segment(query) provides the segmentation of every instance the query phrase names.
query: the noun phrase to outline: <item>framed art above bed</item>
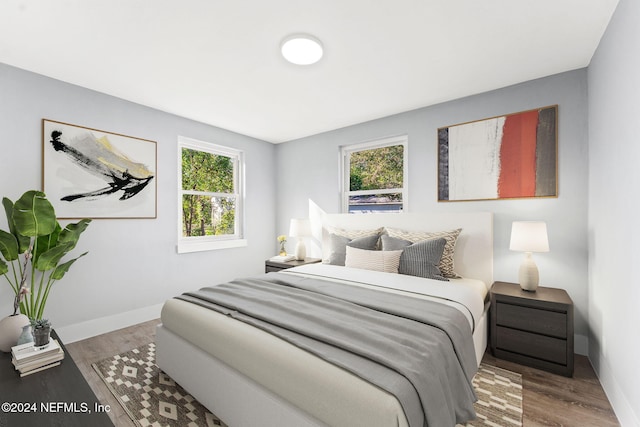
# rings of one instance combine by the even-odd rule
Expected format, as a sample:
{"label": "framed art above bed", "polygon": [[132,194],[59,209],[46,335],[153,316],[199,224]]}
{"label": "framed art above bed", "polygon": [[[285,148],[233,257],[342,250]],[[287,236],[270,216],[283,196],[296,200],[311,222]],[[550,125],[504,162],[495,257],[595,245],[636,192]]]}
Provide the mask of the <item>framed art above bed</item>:
{"label": "framed art above bed", "polygon": [[537,197],[557,197],[557,127],[558,105],[545,107],[446,127],[438,128],[438,201],[486,200]]}

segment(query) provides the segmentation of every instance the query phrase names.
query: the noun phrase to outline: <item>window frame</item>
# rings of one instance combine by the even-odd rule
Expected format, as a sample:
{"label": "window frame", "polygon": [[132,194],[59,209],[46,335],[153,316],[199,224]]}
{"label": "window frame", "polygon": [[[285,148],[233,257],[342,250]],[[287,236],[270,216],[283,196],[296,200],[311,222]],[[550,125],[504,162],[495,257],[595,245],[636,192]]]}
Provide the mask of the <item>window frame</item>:
{"label": "window frame", "polygon": [[[247,241],[244,237],[244,200],[245,196],[244,179],[244,155],[243,151],[228,147],[178,135],[177,154],[177,166],[178,180],[177,197],[178,223],[177,234],[178,238],[177,247],[177,253],[186,253],[247,246]],[[234,193],[207,192],[203,194],[214,197],[235,197],[234,233],[225,235],[201,236],[183,236],[183,214],[182,205],[183,195],[192,194],[202,195],[203,192],[182,189],[182,149],[189,149],[227,157],[233,159],[233,169]]]}
{"label": "window frame", "polygon": [[[380,194],[391,194],[402,193],[402,212],[408,211],[408,141],[408,135],[397,135],[399,136],[388,137],[355,144],[340,146],[340,168],[341,174],[340,181],[341,207],[342,213],[354,213],[349,211],[349,196]],[[350,191],[350,158],[352,153],[398,145],[403,145],[403,184],[402,188],[371,190],[366,190]],[[376,214],[382,212],[372,212]]]}

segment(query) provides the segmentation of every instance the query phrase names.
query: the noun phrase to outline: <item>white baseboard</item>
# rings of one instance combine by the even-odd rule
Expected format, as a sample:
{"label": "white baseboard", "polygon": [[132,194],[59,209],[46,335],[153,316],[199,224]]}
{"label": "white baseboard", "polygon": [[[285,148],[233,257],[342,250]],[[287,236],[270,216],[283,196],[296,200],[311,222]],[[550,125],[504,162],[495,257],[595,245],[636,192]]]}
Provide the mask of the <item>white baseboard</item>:
{"label": "white baseboard", "polygon": [[163,303],[109,316],[90,320],[76,324],[57,328],[55,328],[56,332],[64,343],[70,343],[88,338],[140,323],[159,318]]}
{"label": "white baseboard", "polygon": [[630,402],[614,376],[606,358],[600,352],[599,356],[599,363],[594,366],[596,373],[619,422],[622,427],[640,427],[640,414],[637,407],[632,406]]}

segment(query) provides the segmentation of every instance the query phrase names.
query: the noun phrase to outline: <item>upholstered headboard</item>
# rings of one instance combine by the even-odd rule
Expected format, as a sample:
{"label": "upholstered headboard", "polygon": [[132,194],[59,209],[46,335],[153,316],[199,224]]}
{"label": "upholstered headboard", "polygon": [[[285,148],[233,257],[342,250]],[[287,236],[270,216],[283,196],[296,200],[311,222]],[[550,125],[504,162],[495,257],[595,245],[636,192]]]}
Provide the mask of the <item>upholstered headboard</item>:
{"label": "upholstered headboard", "polygon": [[310,256],[321,257],[323,244],[328,238],[327,226],[346,229],[371,229],[386,227],[416,231],[442,231],[463,228],[456,244],[454,259],[456,273],[465,277],[479,279],[485,282],[488,288],[493,284],[493,214],[489,212],[447,213],[387,213],[365,214],[328,214],[309,199],[309,215],[315,245],[311,245]]}

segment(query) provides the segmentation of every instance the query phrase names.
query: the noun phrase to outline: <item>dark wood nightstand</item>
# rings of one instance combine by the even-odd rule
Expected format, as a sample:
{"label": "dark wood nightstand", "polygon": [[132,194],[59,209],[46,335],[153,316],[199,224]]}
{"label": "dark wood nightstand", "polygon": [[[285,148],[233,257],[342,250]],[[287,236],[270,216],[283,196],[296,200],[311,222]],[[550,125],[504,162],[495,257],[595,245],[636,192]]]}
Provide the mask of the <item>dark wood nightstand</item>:
{"label": "dark wood nightstand", "polygon": [[111,409],[101,404],[54,330],[51,330],[51,336],[59,341],[65,353],[61,365],[22,377],[17,372],[11,362],[11,353],[0,353],[0,401],[4,404],[10,403],[7,410],[0,411],[0,426],[57,426],[82,427],[87,426],[114,427],[106,412]]}
{"label": "dark wood nightstand", "polygon": [[323,261],[319,258],[306,258],[300,261],[296,260],[285,262],[279,262],[268,260],[265,261],[265,273],[274,272],[294,267],[308,264],[317,263]]}
{"label": "dark wood nightstand", "polygon": [[573,303],[566,291],[559,289],[540,287],[534,292],[523,291],[518,284],[503,282],[494,282],[491,291],[491,318],[490,333],[491,351],[495,357],[534,367],[570,377],[573,375],[574,363],[574,330]]}

